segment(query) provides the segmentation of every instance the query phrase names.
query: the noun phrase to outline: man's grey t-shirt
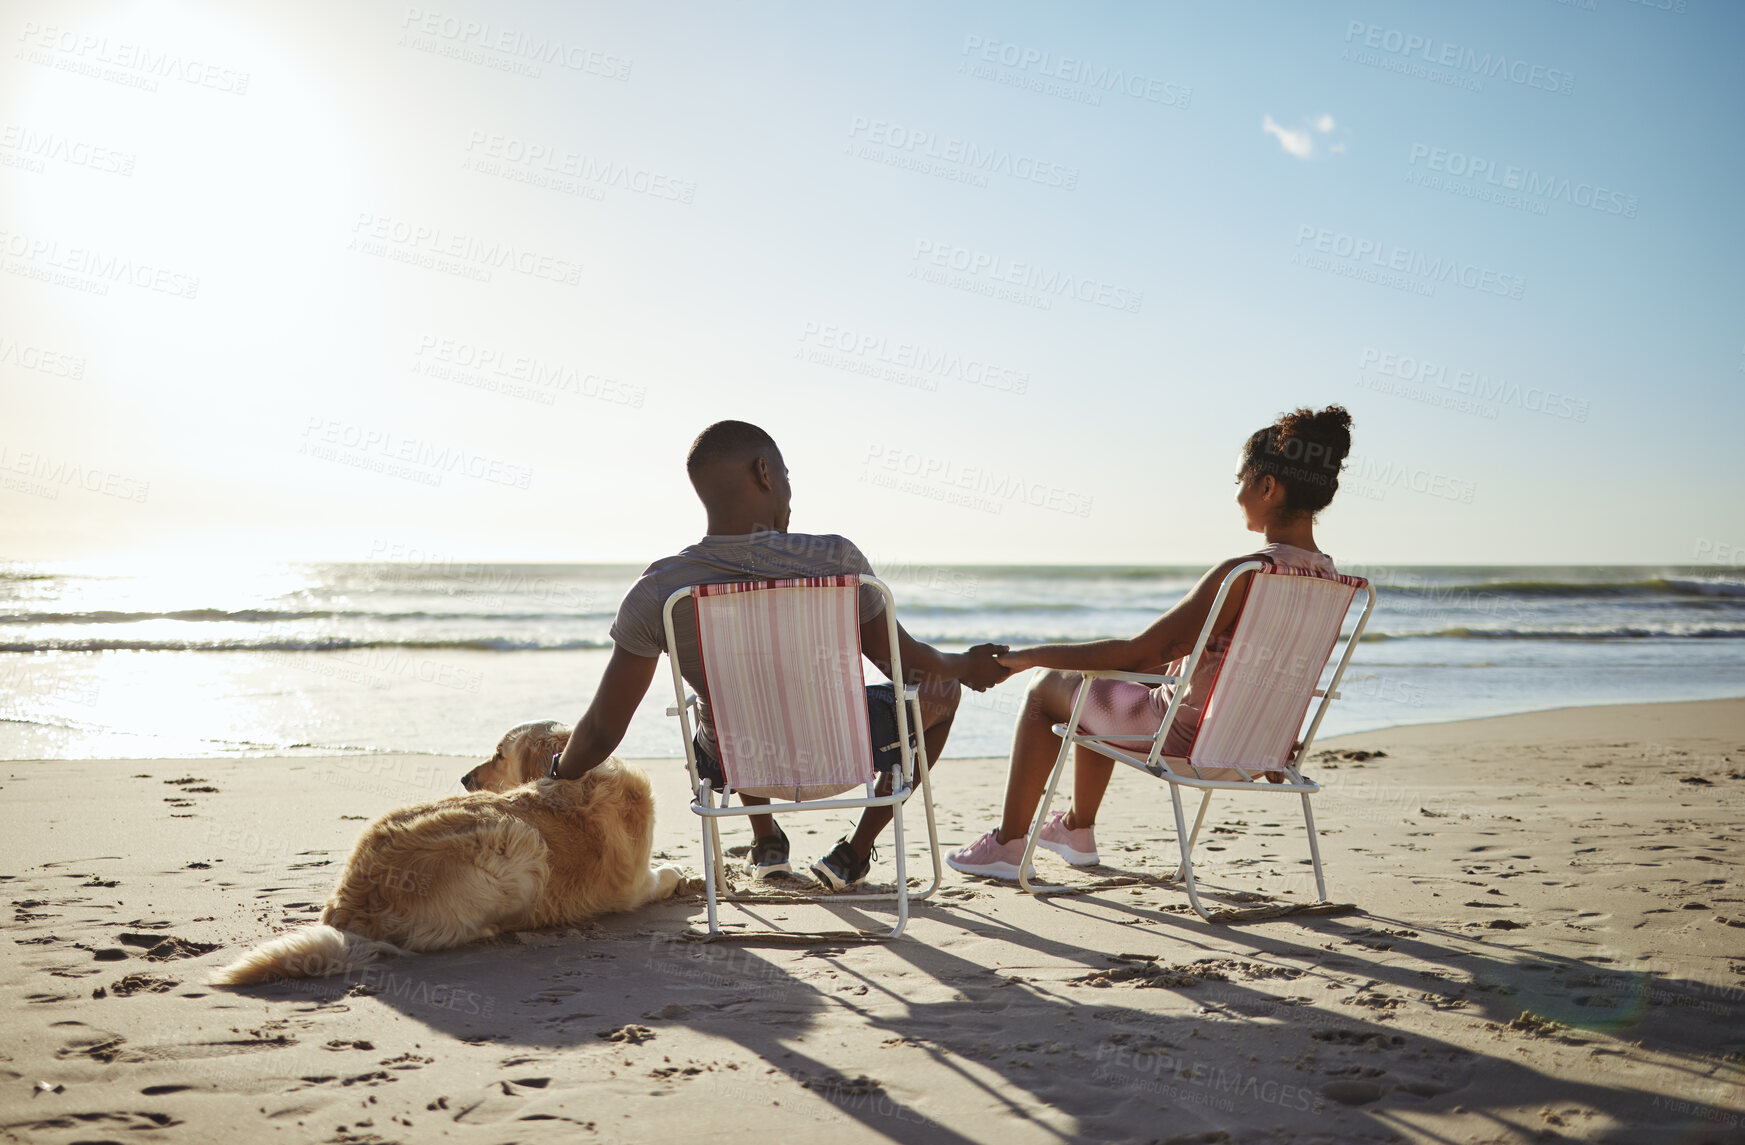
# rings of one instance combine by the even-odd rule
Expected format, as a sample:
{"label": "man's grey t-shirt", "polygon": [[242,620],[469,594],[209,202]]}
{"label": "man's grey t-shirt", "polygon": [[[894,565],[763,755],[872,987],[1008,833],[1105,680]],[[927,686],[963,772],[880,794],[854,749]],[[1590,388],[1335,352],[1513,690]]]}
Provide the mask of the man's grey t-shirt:
{"label": "man's grey t-shirt", "polygon": [[[666,649],[663,615],[664,604],[674,591],[697,584],[873,573],[871,566],[857,547],[843,536],[764,532],[742,535],[706,535],[701,541],[650,565],[623,599],[609,633],[616,645],[636,655],[654,657]],[[699,696],[698,724],[704,749],[717,754],[697,647],[694,609],[687,604],[675,608],[673,620],[681,674]],[[863,624],[881,614],[885,601],[876,588],[862,586],[858,611]]]}

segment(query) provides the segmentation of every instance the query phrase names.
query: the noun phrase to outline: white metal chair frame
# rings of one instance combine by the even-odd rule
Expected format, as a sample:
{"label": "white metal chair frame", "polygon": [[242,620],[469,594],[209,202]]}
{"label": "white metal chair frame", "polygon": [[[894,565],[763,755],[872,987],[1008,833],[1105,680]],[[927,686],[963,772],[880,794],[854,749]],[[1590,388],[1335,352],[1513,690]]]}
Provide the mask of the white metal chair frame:
{"label": "white metal chair frame", "polygon": [[[1068,891],[1076,888],[1033,884],[1029,876],[1031,860],[1068,756],[1076,744],[1169,783],[1181,853],[1180,866],[1165,882],[1182,881],[1194,910],[1207,921],[1213,920],[1199,900],[1190,856],[1214,790],[1222,789],[1300,795],[1319,898],[1326,901],[1325,884],[1310,799],[1321,787],[1301,774],[1300,765],[1305,762],[1329,702],[1339,696],[1338,686],[1375,605],[1374,585],[1361,581],[1368,598],[1328,684],[1311,692],[1322,700],[1299,744],[1282,766],[1286,783],[1257,782],[1246,767],[1234,767],[1243,780],[1205,779],[1190,762],[1194,775],[1179,775],[1163,762],[1163,748],[1189,681],[1202,658],[1223,605],[1236,580],[1245,573],[1272,569],[1271,563],[1253,559],[1233,568],[1220,586],[1191,653],[1179,674],[1169,675],[1100,670],[1084,671],[1067,724],[1053,724],[1053,732],[1062,739],[1060,751],[1027,839],[1018,879],[1023,889],[1033,894]],[[1092,736],[1077,731],[1091,679],[1110,678],[1151,684],[1177,683],[1159,730],[1151,735]],[[1180,790],[1184,786],[1204,791],[1191,833],[1186,828]],[[1135,744],[1150,740],[1150,750],[1143,758],[1115,744]],[[1282,770],[1276,762],[1255,766],[1257,773]],[[1242,622],[1239,614],[1231,633]]]}
{"label": "white metal chair frame", "polygon": [[[899,693],[896,711],[900,761],[890,772],[877,772],[865,784],[865,796],[777,802],[753,806],[727,806],[734,790],[724,782],[719,792],[698,774],[694,737],[693,714],[699,697],[688,691],[679,666],[672,609],[681,601],[694,597],[696,585],[672,592],[663,606],[663,621],[677,704],[667,708],[667,716],[679,718],[693,794],[691,810],[704,819],[704,876],[710,937],[719,937],[718,902],[754,898],[732,895],[725,879],[718,825],[720,818],[892,806],[897,891],[891,893],[846,895],[846,901],[861,903],[896,900],[897,920],[889,934],[863,932],[871,937],[898,938],[908,923],[910,901],[928,899],[941,884],[942,871],[918,688],[904,684],[894,599],[888,587],[875,576],[860,574],[859,584],[875,588],[883,597],[890,652],[890,676]],[[907,885],[903,807],[916,790],[922,793],[934,878],[924,891],[911,892]],[[886,796],[875,793],[880,775],[890,774],[893,789]],[[916,729],[911,747],[910,727]],[[861,652],[857,635],[855,653]]]}

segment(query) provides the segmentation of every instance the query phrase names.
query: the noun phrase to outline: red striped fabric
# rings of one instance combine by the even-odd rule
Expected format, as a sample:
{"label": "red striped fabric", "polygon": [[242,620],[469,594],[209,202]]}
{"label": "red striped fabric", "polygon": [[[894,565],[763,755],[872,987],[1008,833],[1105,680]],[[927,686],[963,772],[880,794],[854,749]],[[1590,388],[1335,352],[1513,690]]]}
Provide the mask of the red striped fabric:
{"label": "red striped fabric", "polygon": [[778,791],[798,799],[838,792],[872,779],[873,765],[859,638],[859,577],[852,575],[696,585],[698,646],[703,663],[720,760],[729,787],[748,792]]}
{"label": "red striped fabric", "polygon": [[1242,612],[1229,640],[1187,756],[1202,778],[1241,778],[1237,773],[1210,774],[1204,769],[1240,767],[1252,771],[1274,769],[1286,761],[1301,729],[1305,713],[1336,642],[1354,594],[1368,585],[1364,579],[1309,569],[1278,565],[1254,572]]}

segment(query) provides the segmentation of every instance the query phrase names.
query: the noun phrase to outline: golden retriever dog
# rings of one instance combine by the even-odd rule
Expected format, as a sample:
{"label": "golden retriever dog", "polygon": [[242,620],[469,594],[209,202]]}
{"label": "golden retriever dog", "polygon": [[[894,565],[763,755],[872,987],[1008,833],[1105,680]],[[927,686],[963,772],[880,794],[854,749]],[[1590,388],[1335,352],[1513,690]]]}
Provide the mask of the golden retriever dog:
{"label": "golden retriever dog", "polygon": [[571,729],[553,721],[523,724],[505,735],[491,758],[462,777],[468,793],[406,807],[381,816],[363,830],[318,923],[275,938],[214,973],[213,985],[242,985],[289,977],[320,977],[363,966],[382,956],[443,950],[512,930],[577,924],[604,914],[630,910],[672,895],[681,878],[678,867],[650,868],[654,810],[647,773],[614,757],[577,780],[543,779],[553,755],[566,745]]}

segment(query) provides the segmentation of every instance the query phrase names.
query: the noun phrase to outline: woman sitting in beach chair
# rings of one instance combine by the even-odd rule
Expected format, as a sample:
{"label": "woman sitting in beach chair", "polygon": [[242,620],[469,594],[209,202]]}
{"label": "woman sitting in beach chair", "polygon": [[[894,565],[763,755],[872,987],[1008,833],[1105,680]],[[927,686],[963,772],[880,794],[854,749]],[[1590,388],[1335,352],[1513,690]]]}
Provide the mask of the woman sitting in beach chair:
{"label": "woman sitting in beach chair", "polygon": [[[1069,720],[1083,671],[1107,670],[1169,674],[1169,664],[1191,654],[1224,579],[1239,565],[1258,559],[1323,575],[1335,575],[1332,558],[1317,549],[1311,529],[1316,514],[1331,502],[1350,443],[1350,414],[1335,404],[1317,412],[1300,408],[1250,435],[1242,452],[1237,499],[1250,531],[1263,533],[1268,544],[1257,552],[1232,558],[1208,570],[1189,594],[1137,637],[1034,647],[1000,654],[998,660],[1015,671],[1039,666],[1015,729],[1002,821],[998,827],[947,856],[946,862],[961,873],[1017,880],[1033,818],[1062,744],[1052,727]],[[1101,678],[1091,679],[1078,730],[1100,736],[1155,737],[1170,706],[1176,685]],[[1043,823],[1036,842],[1079,867],[1099,862],[1093,830],[1097,813],[1113,771],[1112,759],[1080,747],[1075,751],[1073,805]],[[1226,596],[1211,637],[1186,686],[1162,750],[1165,757],[1186,757],[1254,574],[1244,572]]]}

